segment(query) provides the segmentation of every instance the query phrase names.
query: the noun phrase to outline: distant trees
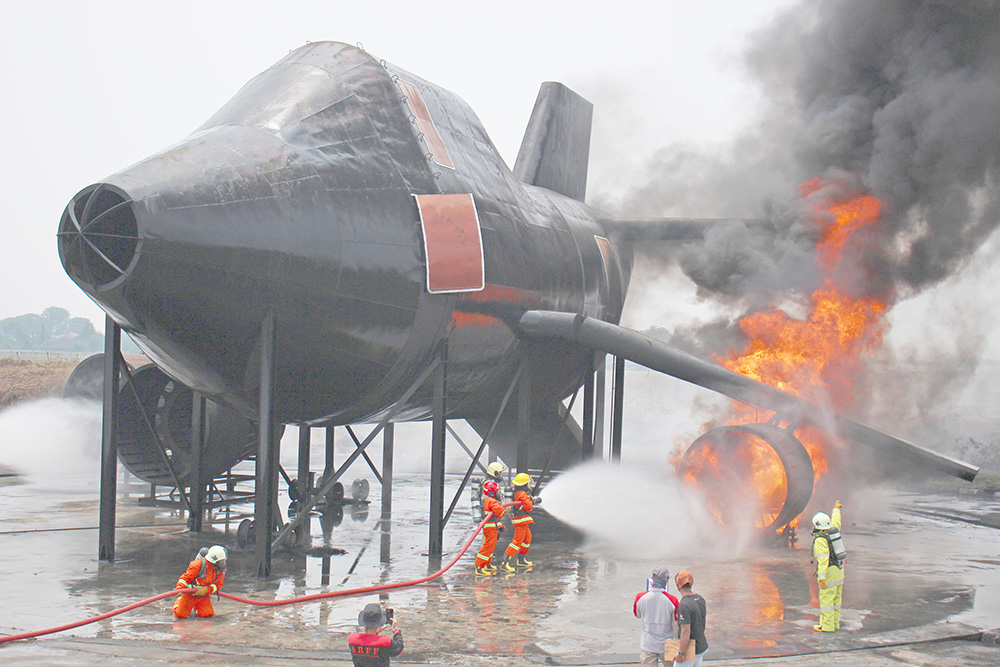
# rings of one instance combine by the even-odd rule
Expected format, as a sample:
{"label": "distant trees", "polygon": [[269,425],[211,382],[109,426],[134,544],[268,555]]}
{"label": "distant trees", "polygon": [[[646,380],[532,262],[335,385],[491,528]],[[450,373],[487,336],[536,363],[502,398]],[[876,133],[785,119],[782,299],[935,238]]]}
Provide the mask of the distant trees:
{"label": "distant trees", "polygon": [[45,309],[41,314],[25,314],[0,320],[0,349],[69,351],[78,352],[98,352],[103,350],[103,333],[96,330],[92,321],[83,317],[71,317],[69,311],[63,308],[53,306]]}

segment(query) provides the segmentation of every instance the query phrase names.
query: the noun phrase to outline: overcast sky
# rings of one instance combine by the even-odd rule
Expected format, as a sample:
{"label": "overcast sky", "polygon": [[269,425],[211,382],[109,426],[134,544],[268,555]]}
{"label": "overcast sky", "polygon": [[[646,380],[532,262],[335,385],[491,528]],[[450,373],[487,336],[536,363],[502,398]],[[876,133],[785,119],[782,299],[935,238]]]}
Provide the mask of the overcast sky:
{"label": "overcast sky", "polygon": [[[616,189],[626,187],[657,148],[679,139],[700,144],[724,143],[752,121],[762,93],[743,68],[742,55],[751,36],[793,0],[710,0],[697,3],[679,1],[436,3],[309,1],[270,2],[262,0],[141,2],[36,0],[32,2],[5,2],[0,42],[4,150],[0,170],[2,243],[0,247],[0,318],[60,305],[101,325],[104,315],[67,277],[58,260],[55,232],[64,206],[75,192],[185,137],[228,100],[248,80],[306,41],[333,40],[362,45],[369,53],[455,92],[475,109],[507,163],[512,165],[540,82],[560,80],[596,104],[589,197],[613,197]],[[892,334],[900,338],[927,327],[926,307],[903,304],[908,324]],[[655,322],[665,311],[634,302],[625,323],[640,328]],[[992,255],[977,263],[976,280],[997,280]],[[693,293],[676,284],[676,303],[698,313]],[[951,281],[949,305],[968,292],[959,279]],[[745,215],[760,214],[751,201]]]}

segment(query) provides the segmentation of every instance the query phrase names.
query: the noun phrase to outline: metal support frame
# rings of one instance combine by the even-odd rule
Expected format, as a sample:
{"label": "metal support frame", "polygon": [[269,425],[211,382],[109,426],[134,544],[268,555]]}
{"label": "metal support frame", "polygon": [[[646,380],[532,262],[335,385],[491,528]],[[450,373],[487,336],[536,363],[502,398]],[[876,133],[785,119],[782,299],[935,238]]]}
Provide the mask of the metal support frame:
{"label": "metal support frame", "polygon": [[517,415],[518,437],[516,456],[516,469],[518,473],[527,473],[530,447],[531,406],[532,379],[530,354],[525,353],[522,358],[520,364],[520,374],[518,398],[518,411]]}
{"label": "metal support frame", "polygon": [[448,347],[446,338],[441,343],[437,353],[438,362],[434,380],[431,453],[429,535],[428,552],[431,557],[439,557],[443,552],[445,452],[446,442],[446,414],[447,408],[446,399],[447,387],[446,383]]}
{"label": "metal support frame", "polygon": [[[485,471],[479,461],[490,437],[493,433],[507,407],[508,403],[519,380],[523,367],[519,366],[507,389],[492,423],[474,455],[469,451],[472,461],[464,476],[462,481],[444,517],[444,523],[446,526],[476,466]],[[449,429],[457,439],[457,434],[449,428]]]}
{"label": "metal support frame", "polygon": [[[147,411],[135,386],[135,381],[129,368],[119,350],[118,355],[120,372],[125,376],[126,381],[124,386],[130,391],[135,399],[138,411],[155,442],[162,462],[169,471],[183,506],[190,514],[191,510],[191,503],[169,456],[167,452],[167,448],[160,434],[157,430],[152,419]],[[155,485],[151,485],[150,496],[155,498]]]}
{"label": "metal support frame", "polygon": [[390,561],[391,539],[392,495],[394,444],[394,424],[388,423],[383,431],[381,506],[380,528],[381,532],[380,562],[387,565]]}
{"label": "metal support frame", "polygon": [[121,329],[110,317],[106,316],[105,329],[103,404],[101,478],[99,520],[99,536],[98,555],[100,561],[113,562],[115,555],[115,539],[118,445],[118,400]]}
{"label": "metal support frame", "polygon": [[303,501],[308,498],[311,490],[310,485],[310,464],[311,426],[304,424],[300,424],[298,428],[298,433],[299,437],[298,442],[297,489],[299,501]]}
{"label": "metal support frame", "polygon": [[607,375],[606,368],[606,353],[596,352],[595,357],[596,374],[595,379],[595,391],[594,446],[593,453],[594,457],[603,458],[604,452],[605,408],[605,402]]}
{"label": "metal support frame", "polygon": [[594,456],[594,416],[595,404],[595,358],[592,358],[589,367],[584,373],[583,382],[584,398],[583,402],[581,456],[581,460],[586,461]]}
{"label": "metal support frame", "polygon": [[625,376],[625,356],[615,356],[615,367],[612,391],[612,399],[613,403],[612,410],[611,439],[611,460],[617,462],[621,461],[622,434]]}
{"label": "metal support frame", "polygon": [[207,404],[206,398],[199,391],[193,391],[192,396],[191,447],[191,472],[189,478],[190,485],[188,527],[189,532],[201,532],[204,518],[207,480],[204,479],[203,458],[203,452],[205,441],[205,416]]}
{"label": "metal support frame", "polygon": [[283,527],[272,543],[272,547],[279,545],[284,538],[298,527],[308,516],[309,512],[318,500],[326,495],[355,460],[361,456],[365,449],[379,433],[383,431],[414,393],[439,366],[439,360],[435,359],[420,375],[359,446],[336,471],[326,476],[322,485],[310,499],[300,507],[296,516]]}
{"label": "metal support frame", "polygon": [[[381,485],[383,483],[382,476],[367,452],[362,451],[362,456]],[[345,428],[354,442],[356,447],[360,447],[361,442],[357,437],[350,425],[345,425]]]}
{"label": "metal support frame", "polygon": [[272,567],[272,549],[271,534],[277,522],[278,514],[277,500],[279,451],[280,447],[274,422],[274,377],[276,341],[276,327],[274,310],[269,310],[262,323],[260,334],[260,382],[258,418],[259,432],[258,450],[255,463],[255,504],[254,517],[255,551],[258,578],[270,576]]}

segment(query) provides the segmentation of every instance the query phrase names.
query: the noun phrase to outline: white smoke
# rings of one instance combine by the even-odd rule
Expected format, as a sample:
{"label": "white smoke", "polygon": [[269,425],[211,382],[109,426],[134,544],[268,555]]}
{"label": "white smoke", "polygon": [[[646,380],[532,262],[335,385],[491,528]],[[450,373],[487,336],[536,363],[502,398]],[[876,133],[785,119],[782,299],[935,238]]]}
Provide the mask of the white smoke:
{"label": "white smoke", "polygon": [[74,399],[47,398],[13,406],[0,412],[0,466],[12,469],[21,479],[39,490],[96,489],[99,483],[100,446],[101,438],[101,409],[98,403]]}

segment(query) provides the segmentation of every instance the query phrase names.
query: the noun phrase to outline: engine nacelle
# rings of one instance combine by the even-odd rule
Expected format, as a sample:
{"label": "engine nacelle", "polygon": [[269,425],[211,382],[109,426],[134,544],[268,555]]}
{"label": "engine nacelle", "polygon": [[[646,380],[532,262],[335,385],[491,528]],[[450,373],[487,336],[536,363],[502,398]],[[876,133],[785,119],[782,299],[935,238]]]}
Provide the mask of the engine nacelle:
{"label": "engine nacelle", "polygon": [[[119,392],[118,452],[120,460],[133,475],[153,484],[175,486],[172,466],[181,485],[188,486],[193,462],[191,443],[193,393],[190,388],[173,380],[152,363],[131,372],[131,381],[124,380]],[[205,442],[202,455],[204,481],[212,479],[253,454],[256,448],[257,432],[255,424],[232,409],[207,400],[205,414]]]}
{"label": "engine nacelle", "polygon": [[814,484],[814,467],[806,449],[790,430],[768,423],[724,426],[708,431],[694,442],[685,453],[683,477],[694,483],[706,493],[710,509],[723,525],[745,525],[751,522],[755,527],[767,532],[781,529],[801,514],[810,500]]}

